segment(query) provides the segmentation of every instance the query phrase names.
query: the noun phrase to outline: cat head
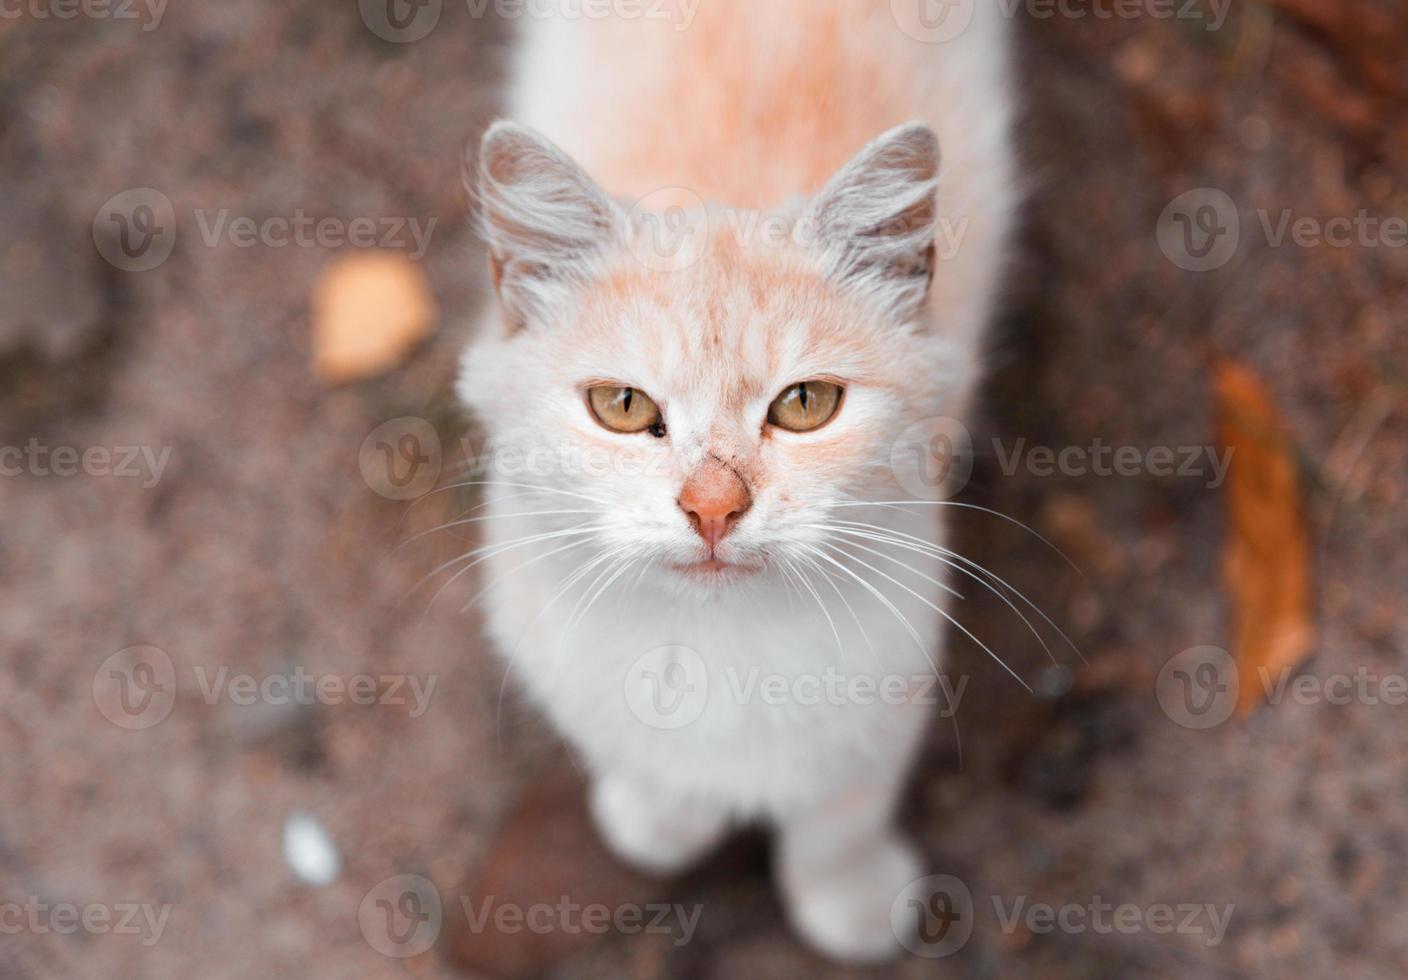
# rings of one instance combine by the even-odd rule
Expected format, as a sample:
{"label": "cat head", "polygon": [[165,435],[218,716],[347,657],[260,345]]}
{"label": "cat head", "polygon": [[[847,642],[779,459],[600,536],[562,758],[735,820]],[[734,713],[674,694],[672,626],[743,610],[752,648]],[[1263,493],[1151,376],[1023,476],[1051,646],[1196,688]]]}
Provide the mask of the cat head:
{"label": "cat head", "polygon": [[631,209],[611,199],[562,151],[526,127],[501,122],[488,130],[481,148],[479,191],[498,305],[493,321],[465,358],[459,393],[486,423],[499,465],[491,477],[545,512],[543,523],[575,532],[602,550],[657,564],[690,589],[708,590],[757,574],[784,574],[788,562],[813,563],[827,533],[821,527],[836,504],[853,499],[895,499],[889,460],[894,442],[914,420],[934,414],[962,366],[930,310],[939,155],[936,137],[924,125],[905,125],[875,139],[813,198],[765,215],[702,205],[682,191],[666,211]]}

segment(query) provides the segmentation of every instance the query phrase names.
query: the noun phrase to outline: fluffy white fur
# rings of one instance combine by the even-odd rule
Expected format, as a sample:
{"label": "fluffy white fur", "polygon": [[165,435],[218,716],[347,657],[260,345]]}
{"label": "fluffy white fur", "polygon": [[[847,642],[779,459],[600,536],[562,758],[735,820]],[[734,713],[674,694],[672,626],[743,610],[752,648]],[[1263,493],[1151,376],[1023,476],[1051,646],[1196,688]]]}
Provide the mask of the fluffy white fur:
{"label": "fluffy white fur", "polygon": [[[909,678],[932,676],[942,643],[945,563],[921,542],[944,544],[938,507],[855,506],[909,498],[889,468],[891,447],[918,420],[962,413],[978,371],[979,338],[993,301],[1013,199],[1006,137],[1005,46],[996,4],[983,0],[963,37],[935,47],[905,37],[876,0],[778,0],[777,6],[714,0],[687,32],[644,22],[544,20],[526,23],[510,111],[523,124],[496,124],[482,144],[480,196],[500,300],[465,357],[459,393],[490,430],[486,548],[490,630],[513,678],[556,725],[592,774],[592,811],[605,840],[626,862],[667,874],[701,857],[735,821],[759,819],[777,827],[777,873],[792,923],[818,948],[840,958],[871,961],[899,950],[890,907],[926,869],[893,828],[894,807],[934,709],[922,698],[767,699],[749,678]],[[711,228],[727,204],[769,208],[806,231],[780,246],[715,233],[695,260],[674,269],[643,266],[636,249],[652,228],[631,204],[660,187],[683,187],[707,201]],[[714,556],[750,574],[705,574],[678,570],[709,555],[677,502],[684,482],[708,460],[725,460],[748,484],[753,503]],[[850,104],[848,78],[829,78],[827,93],[766,91],[771,73],[835,40],[834,33],[809,34],[809,20],[847,24],[839,65],[856,56],[886,71],[902,105]],[[765,89],[738,88],[737,134],[681,169],[658,141],[677,135],[640,127],[742,79]],[[751,105],[782,113],[820,98],[845,146],[814,146],[813,153],[835,160],[831,180],[820,181],[749,122]],[[634,386],[662,406],[667,437],[607,433],[586,407],[585,387],[605,382]],[[839,414],[818,432],[792,433],[766,427],[768,404],[789,384],[834,378],[847,388]],[[665,646],[689,649],[673,677],[708,693],[687,725],[649,724],[664,661],[640,660]],[[718,55],[720,77],[677,78],[671,66],[712,36],[730,41]],[[966,229],[956,253],[936,253],[938,229]],[[749,201],[715,200],[740,178],[758,191]],[[877,541],[842,520],[885,527],[888,540]],[[843,136],[876,125],[866,147]]]}

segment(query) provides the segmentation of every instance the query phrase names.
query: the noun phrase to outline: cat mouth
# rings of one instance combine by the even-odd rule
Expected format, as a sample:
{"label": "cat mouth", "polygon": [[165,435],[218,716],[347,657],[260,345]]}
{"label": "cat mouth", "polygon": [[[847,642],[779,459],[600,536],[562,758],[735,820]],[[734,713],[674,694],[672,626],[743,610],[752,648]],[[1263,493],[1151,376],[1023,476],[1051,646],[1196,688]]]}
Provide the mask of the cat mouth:
{"label": "cat mouth", "polygon": [[671,566],[675,571],[687,576],[708,581],[716,581],[748,576],[759,570],[753,566],[729,562],[716,558],[710,558],[699,561],[687,563],[677,563]]}

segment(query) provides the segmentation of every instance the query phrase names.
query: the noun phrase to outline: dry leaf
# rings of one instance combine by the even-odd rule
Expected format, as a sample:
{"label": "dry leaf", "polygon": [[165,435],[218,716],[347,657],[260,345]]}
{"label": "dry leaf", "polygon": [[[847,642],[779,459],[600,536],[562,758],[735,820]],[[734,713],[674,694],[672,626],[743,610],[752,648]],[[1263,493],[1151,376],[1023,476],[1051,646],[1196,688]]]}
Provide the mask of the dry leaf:
{"label": "dry leaf", "polygon": [[1263,672],[1275,673],[1299,665],[1309,650],[1312,638],[1308,528],[1288,431],[1260,379],[1246,365],[1221,359],[1212,368],[1219,443],[1232,454],[1225,492],[1229,528],[1223,568],[1233,604],[1236,628],[1234,654],[1241,679],[1237,708],[1245,715],[1259,704]]}
{"label": "dry leaf", "polygon": [[366,250],[339,257],[324,271],[314,289],[312,304],[313,347],[316,373],[327,384],[340,384],[372,377],[396,366],[430,331],[438,312],[422,268],[400,253]]}

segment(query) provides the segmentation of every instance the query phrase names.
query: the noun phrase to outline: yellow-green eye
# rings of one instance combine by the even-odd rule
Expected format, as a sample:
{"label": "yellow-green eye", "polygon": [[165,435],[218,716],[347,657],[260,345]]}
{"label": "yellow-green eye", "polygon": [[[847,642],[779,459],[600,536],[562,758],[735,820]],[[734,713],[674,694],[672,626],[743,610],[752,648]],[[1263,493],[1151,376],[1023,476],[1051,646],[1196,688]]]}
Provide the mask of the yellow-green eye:
{"label": "yellow-green eye", "polygon": [[771,424],[790,431],[803,432],[815,430],[829,421],[836,413],[841,402],[843,390],[839,385],[824,381],[807,381],[790,386],[773,401],[769,409],[768,420]]}
{"label": "yellow-green eye", "polygon": [[665,429],[659,407],[646,395],[637,389],[626,387],[601,385],[588,389],[588,402],[595,417],[606,428],[619,433],[636,433],[648,430],[659,439],[665,435]]}

